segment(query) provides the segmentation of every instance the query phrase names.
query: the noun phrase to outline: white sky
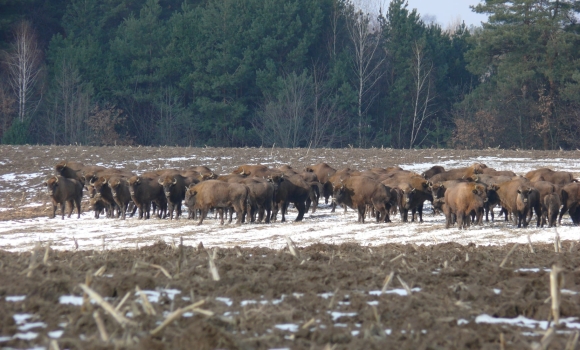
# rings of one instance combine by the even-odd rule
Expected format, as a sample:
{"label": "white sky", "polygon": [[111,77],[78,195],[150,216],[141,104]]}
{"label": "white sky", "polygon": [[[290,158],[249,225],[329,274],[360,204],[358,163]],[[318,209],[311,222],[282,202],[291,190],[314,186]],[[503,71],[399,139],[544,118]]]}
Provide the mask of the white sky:
{"label": "white sky", "polygon": [[[433,21],[440,24],[444,30],[451,22],[456,23],[458,18],[466,23],[467,26],[473,25],[477,26],[481,26],[481,22],[487,22],[487,16],[482,14],[478,14],[471,11],[469,5],[476,5],[482,1],[478,0],[407,0],[409,10],[416,8],[421,17],[427,22]],[[386,11],[387,10],[391,0],[352,0],[361,8],[368,11],[378,11],[379,7]]]}
{"label": "white sky", "polygon": [[435,22],[439,23],[444,28],[450,23],[455,21],[458,17],[465,22],[467,26],[472,25],[481,26],[481,22],[487,21],[487,15],[473,13],[469,7],[471,5],[476,5],[481,2],[478,0],[408,0],[408,8],[411,9],[416,8],[419,14],[423,17],[427,15],[434,16]]}

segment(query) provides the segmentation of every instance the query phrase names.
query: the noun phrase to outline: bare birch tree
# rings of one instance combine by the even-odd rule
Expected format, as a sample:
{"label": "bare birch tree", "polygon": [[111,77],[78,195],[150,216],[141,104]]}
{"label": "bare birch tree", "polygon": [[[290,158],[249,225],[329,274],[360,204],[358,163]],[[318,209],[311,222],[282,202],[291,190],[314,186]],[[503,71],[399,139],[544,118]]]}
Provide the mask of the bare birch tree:
{"label": "bare birch tree", "polygon": [[298,75],[294,72],[285,76],[280,82],[280,90],[277,95],[273,96],[267,97],[265,103],[259,112],[258,117],[253,124],[256,129],[262,138],[262,141],[267,144],[275,144],[281,147],[299,147],[302,142],[308,137],[308,133],[305,128],[305,123],[310,112],[312,101],[312,84],[309,76],[305,73]]}
{"label": "bare birch tree", "polygon": [[23,20],[17,26],[14,32],[14,42],[10,51],[5,53],[5,61],[8,73],[8,81],[15,95],[19,122],[23,122],[38,106],[40,99],[33,102],[33,97],[41,68],[42,57],[37,38],[30,22]]}
{"label": "bare birch tree", "polygon": [[412,124],[409,148],[420,145],[426,137],[418,141],[419,134],[422,128],[429,118],[433,116],[436,112],[432,107],[432,103],[435,98],[435,94],[432,90],[432,81],[433,63],[428,61],[425,57],[424,48],[415,41],[413,48],[413,68],[414,86],[413,107]]}
{"label": "bare birch tree", "polygon": [[380,26],[372,22],[371,15],[360,10],[355,10],[348,20],[347,25],[348,32],[354,48],[352,63],[357,85],[357,106],[358,128],[359,147],[363,147],[363,130],[366,124],[364,118],[368,110],[379,93],[373,91],[374,87],[385,72],[381,68],[385,61],[385,57],[376,57],[382,52],[379,50],[380,38]]}

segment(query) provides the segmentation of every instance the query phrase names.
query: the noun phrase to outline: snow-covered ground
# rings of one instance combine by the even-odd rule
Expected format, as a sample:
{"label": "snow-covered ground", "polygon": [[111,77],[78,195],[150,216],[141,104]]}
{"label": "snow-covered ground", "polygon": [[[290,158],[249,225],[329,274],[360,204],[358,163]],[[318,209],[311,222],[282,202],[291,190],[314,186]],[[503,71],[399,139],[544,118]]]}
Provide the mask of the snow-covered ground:
{"label": "snow-covered ground", "polygon": [[[94,219],[93,213],[83,213],[80,219],[59,219],[37,218],[21,220],[0,221],[0,249],[15,251],[30,250],[37,242],[50,243],[54,249],[74,249],[77,243],[79,249],[101,249],[134,248],[138,245],[148,245],[158,240],[178,242],[182,236],[185,244],[197,244],[201,241],[206,246],[232,247],[237,245],[245,247],[261,246],[279,248],[286,246],[286,235],[300,246],[316,243],[336,243],[352,242],[364,245],[377,245],[387,243],[402,243],[431,244],[447,242],[455,242],[463,244],[494,245],[514,242],[527,243],[528,234],[533,242],[553,242],[557,231],[562,240],[576,240],[580,233],[580,228],[573,226],[569,218],[565,216],[562,227],[554,228],[538,228],[534,225],[525,229],[517,229],[510,223],[499,221],[461,231],[456,228],[445,229],[444,216],[432,216],[430,206],[426,204],[423,223],[401,223],[398,216],[392,217],[393,223],[385,224],[375,224],[369,219],[367,224],[357,224],[355,211],[349,209],[346,216],[341,208],[332,214],[328,205],[321,204],[317,212],[306,214],[303,222],[292,222],[297,213],[291,207],[287,223],[230,225],[220,225],[218,220],[208,219],[200,227],[192,220],[183,219],[170,221],[157,219],[145,220],[130,218],[124,221],[116,219]],[[421,172],[436,164],[451,168],[470,165],[474,162],[482,162],[499,170],[511,170],[521,174],[542,167],[546,167],[580,173],[580,161],[564,158],[545,159],[492,157],[486,156],[468,159],[462,159],[440,157],[433,161],[426,157],[423,162],[399,165],[405,169]],[[6,185],[0,186],[0,193],[22,186],[22,182],[40,183],[41,173],[22,174],[8,173],[0,177]],[[49,206],[48,202],[23,202],[22,206]],[[157,163],[171,165],[180,159],[156,159]],[[262,164],[266,164],[268,160],[262,159]],[[9,209],[0,207],[0,212]],[[135,164],[141,161],[129,161]],[[101,164],[109,167],[113,164]]]}

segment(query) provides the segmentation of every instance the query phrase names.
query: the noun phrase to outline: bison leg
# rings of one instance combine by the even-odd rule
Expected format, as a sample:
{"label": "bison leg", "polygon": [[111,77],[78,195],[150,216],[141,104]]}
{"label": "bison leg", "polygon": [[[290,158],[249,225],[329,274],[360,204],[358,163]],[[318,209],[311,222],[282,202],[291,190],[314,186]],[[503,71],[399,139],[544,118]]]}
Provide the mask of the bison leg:
{"label": "bison leg", "polygon": [[408,209],[405,209],[401,207],[400,210],[400,214],[402,222],[408,222]]}
{"label": "bison leg", "polygon": [[273,203],[273,207],[271,215],[271,221],[275,221],[274,222],[277,220],[277,214],[279,206],[279,203],[275,202]]}
{"label": "bison leg", "polygon": [[446,220],[446,229],[449,229],[451,225],[452,221],[451,213],[450,212],[446,212],[445,214]]}
{"label": "bison leg", "polygon": [[423,209],[423,203],[422,203],[418,206],[417,210],[419,218],[419,222],[422,223],[423,223],[422,217]]}
{"label": "bison leg", "polygon": [[74,201],[77,209],[77,218],[80,218],[81,212],[81,202],[82,198],[81,197],[77,197]]}
{"label": "bison leg", "polygon": [[360,205],[357,207],[358,213],[358,222],[360,223],[364,223],[365,218],[366,206],[366,205],[362,204],[364,205]]}
{"label": "bison leg", "polygon": [[[234,209],[235,211],[237,216],[235,225],[239,226],[240,225],[243,223],[244,219],[244,208],[241,206],[236,206],[232,208],[230,208],[231,214],[232,216],[233,214]],[[230,224],[232,220],[230,217]]]}
{"label": "bison leg", "polygon": [[[265,218],[265,223],[269,224],[270,222],[270,217],[272,209],[271,204],[270,206],[269,204],[265,206],[266,215]],[[262,210],[264,210],[263,208]]]}
{"label": "bison leg", "polygon": [[65,209],[66,201],[63,201],[60,205],[62,220],[64,220],[65,213]]}
{"label": "bison leg", "polygon": [[172,219],[173,221],[174,206],[172,202],[168,202],[168,215],[171,221]]}
{"label": "bison leg", "polygon": [[306,211],[306,207],[305,202],[299,201],[295,202],[294,201],[294,205],[298,211],[298,215],[295,221],[302,221],[303,218]]}
{"label": "bison leg", "polygon": [[459,211],[456,214],[456,218],[458,226],[458,229],[461,230],[463,229],[465,217],[465,214]]}
{"label": "bison leg", "polygon": [[566,204],[564,204],[561,209],[559,214],[558,223],[560,225],[561,225],[561,221],[564,214],[566,213],[568,209]]}
{"label": "bison leg", "polygon": [[200,215],[200,219],[197,225],[201,225],[208,212],[208,208],[202,208],[201,211]]}
{"label": "bison leg", "polygon": [[288,204],[284,201],[280,201],[279,205],[279,209],[281,210],[282,217],[281,222],[285,222],[285,207],[286,209]]}

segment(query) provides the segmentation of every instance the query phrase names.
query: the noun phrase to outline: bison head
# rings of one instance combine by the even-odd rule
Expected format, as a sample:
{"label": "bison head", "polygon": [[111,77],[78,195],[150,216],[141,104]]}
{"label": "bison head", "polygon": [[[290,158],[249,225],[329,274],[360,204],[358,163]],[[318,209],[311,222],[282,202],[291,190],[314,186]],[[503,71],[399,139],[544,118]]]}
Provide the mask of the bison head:
{"label": "bison head", "polygon": [[61,173],[66,167],[66,161],[63,161],[59,163],[55,166],[55,170],[58,172],[56,173]]}
{"label": "bison head", "polygon": [[485,185],[481,184],[477,184],[474,186],[473,193],[481,197],[482,198],[484,202],[486,202],[488,201],[487,190]]}
{"label": "bison head", "polygon": [[416,192],[416,189],[410,186],[404,186],[401,190],[401,195],[402,205],[404,209],[412,209],[411,207],[411,203],[414,196]]}
{"label": "bison head", "polygon": [[58,180],[58,176],[51,176],[44,181],[44,185],[46,186],[47,193],[52,196],[55,192],[59,184],[58,185],[59,178]]}
{"label": "bison head", "polygon": [[164,179],[158,178],[158,183],[163,187],[163,191],[168,199],[171,195],[171,188],[177,184],[177,179],[169,176],[168,176]]}
{"label": "bison head", "polygon": [[111,190],[113,197],[117,197],[117,195],[119,188],[120,184],[120,180],[116,179],[112,181],[109,179],[107,182]]}
{"label": "bison head", "polygon": [[202,182],[203,181],[212,179],[216,179],[219,177],[212,172],[210,173],[212,174],[200,174],[200,178]]}
{"label": "bison head", "polygon": [[446,191],[444,184],[441,183],[431,184],[431,189],[432,195],[434,199],[442,198],[444,195],[445,189]]}
{"label": "bison head", "polygon": [[525,204],[528,203],[529,195],[532,190],[531,188],[525,185],[522,185],[518,187],[517,192],[517,199],[523,203]]}
{"label": "bison head", "polygon": [[101,197],[103,191],[107,184],[107,180],[105,177],[101,177],[96,180],[97,181],[92,181],[91,184],[94,188],[97,197]]}
{"label": "bison head", "polygon": [[141,178],[138,176],[134,176],[130,178],[128,182],[129,184],[129,191],[131,196],[135,196],[135,192],[136,188],[138,188],[141,183]]}

